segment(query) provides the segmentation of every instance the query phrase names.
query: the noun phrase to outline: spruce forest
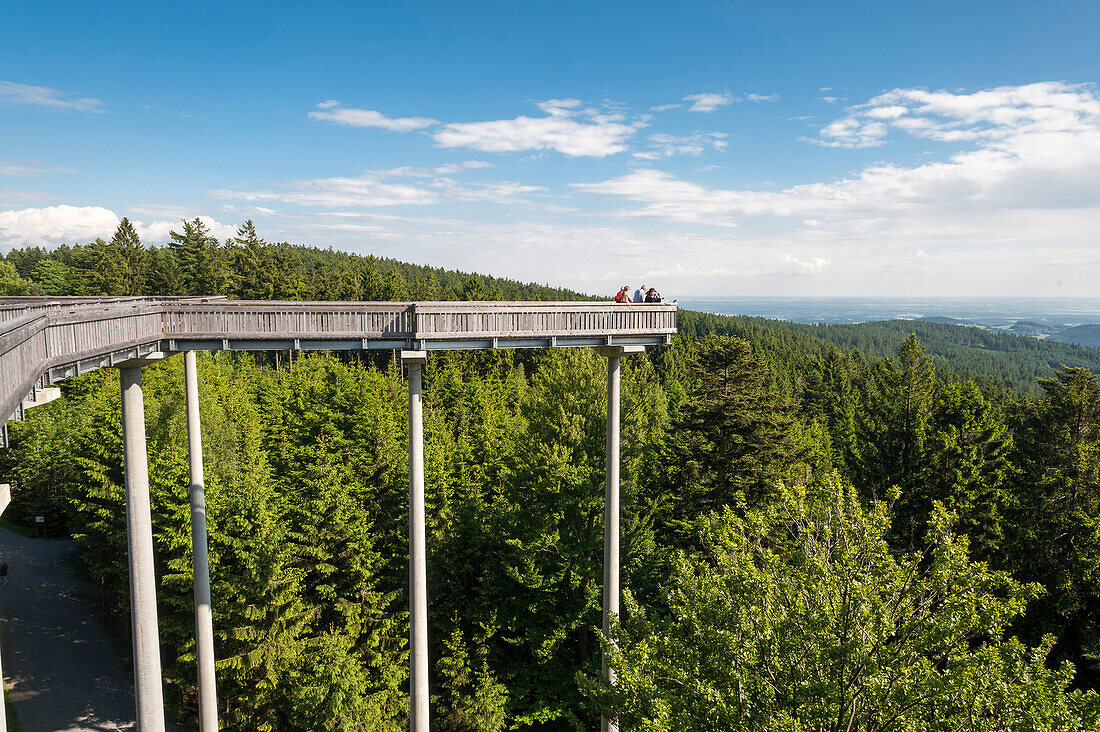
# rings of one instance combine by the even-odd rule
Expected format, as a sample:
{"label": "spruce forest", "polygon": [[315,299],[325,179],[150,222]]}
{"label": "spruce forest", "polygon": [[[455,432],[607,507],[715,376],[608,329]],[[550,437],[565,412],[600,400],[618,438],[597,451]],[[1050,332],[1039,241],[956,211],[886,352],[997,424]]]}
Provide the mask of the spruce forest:
{"label": "spruce forest", "polygon": [[[425,444],[433,727],[443,731],[598,730],[601,713],[619,718],[624,730],[899,731],[1100,730],[1100,350],[946,325],[892,323],[826,327],[681,312],[674,343],[622,360],[623,611],[608,643],[600,632],[606,366],[591,350],[433,352],[425,372]],[[218,689],[224,730],[401,730],[408,725],[406,387],[393,353],[215,353],[199,357]],[[586,300],[579,292],[263,240],[248,221],[233,240],[219,241],[197,220],[183,222],[165,246],[146,246],[125,218],[112,240],[52,249],[18,248],[0,259],[0,295],[221,295],[245,299],[384,300]],[[63,397],[10,426],[12,447],[0,453],[0,477],[12,483],[11,521],[28,526],[42,514],[52,535],[74,537],[104,620],[121,640],[130,632],[118,374],[105,369],[63,382]],[[185,725],[196,715],[187,456],[182,360],[174,357],[144,371],[166,696]],[[601,649],[619,673],[613,688],[601,676]]]}

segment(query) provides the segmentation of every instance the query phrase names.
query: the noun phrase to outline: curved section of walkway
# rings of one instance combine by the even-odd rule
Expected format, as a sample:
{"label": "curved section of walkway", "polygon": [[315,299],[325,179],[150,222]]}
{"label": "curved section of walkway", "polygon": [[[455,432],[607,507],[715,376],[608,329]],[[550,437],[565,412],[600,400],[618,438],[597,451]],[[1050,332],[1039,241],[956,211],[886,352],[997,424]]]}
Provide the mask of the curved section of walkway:
{"label": "curved section of walkway", "polygon": [[8,564],[7,582],[0,586],[0,617],[2,624],[3,669],[11,700],[23,732],[97,732],[135,729],[134,697],[130,689],[130,677],[94,615],[93,605],[78,595],[80,585],[68,563],[77,555],[74,541],[31,539],[0,527],[0,560]]}

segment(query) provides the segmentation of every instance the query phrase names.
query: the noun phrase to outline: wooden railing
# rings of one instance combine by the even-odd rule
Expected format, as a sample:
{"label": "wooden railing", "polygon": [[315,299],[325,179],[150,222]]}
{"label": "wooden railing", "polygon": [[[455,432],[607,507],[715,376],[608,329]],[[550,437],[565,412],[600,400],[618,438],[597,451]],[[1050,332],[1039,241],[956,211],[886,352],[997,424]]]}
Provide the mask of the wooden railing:
{"label": "wooden railing", "polygon": [[0,298],[0,425],[12,415],[19,416],[22,403],[40,385],[156,351],[232,348],[253,350],[353,348],[430,349],[575,346],[629,344],[653,345],[667,342],[676,331],[676,305],[624,305],[602,302],[319,302],[229,301],[222,298],[155,299],[151,298]]}
{"label": "wooden railing", "polygon": [[275,302],[262,301],[180,302],[164,304],[163,337],[265,339],[273,337],[310,339],[323,338],[398,339],[413,341],[596,335],[670,335],[675,333],[676,305],[641,305],[628,307],[614,304],[583,302]]}

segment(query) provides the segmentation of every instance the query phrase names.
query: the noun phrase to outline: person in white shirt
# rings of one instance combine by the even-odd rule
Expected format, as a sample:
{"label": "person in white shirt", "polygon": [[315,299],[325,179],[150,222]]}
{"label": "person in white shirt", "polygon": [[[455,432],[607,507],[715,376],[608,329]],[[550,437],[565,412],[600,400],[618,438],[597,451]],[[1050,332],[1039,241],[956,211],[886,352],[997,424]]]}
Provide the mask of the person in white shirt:
{"label": "person in white shirt", "polygon": [[647,286],[643,284],[633,295],[633,303],[644,303],[645,301],[648,290]]}

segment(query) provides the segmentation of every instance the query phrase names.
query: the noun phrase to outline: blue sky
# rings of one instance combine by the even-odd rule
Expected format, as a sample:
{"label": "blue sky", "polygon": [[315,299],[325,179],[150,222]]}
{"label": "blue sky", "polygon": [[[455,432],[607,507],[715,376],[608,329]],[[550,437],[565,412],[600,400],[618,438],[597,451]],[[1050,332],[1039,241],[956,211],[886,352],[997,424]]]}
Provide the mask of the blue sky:
{"label": "blue sky", "polygon": [[669,294],[836,295],[1097,295],[1100,276],[1100,107],[1097,3],[879,3],[858,3],[277,3],[25,3],[0,9],[0,249],[108,237],[121,215],[139,222],[147,243],[162,243],[181,217],[203,216],[221,237],[250,217],[265,237],[607,292],[644,279]]}

